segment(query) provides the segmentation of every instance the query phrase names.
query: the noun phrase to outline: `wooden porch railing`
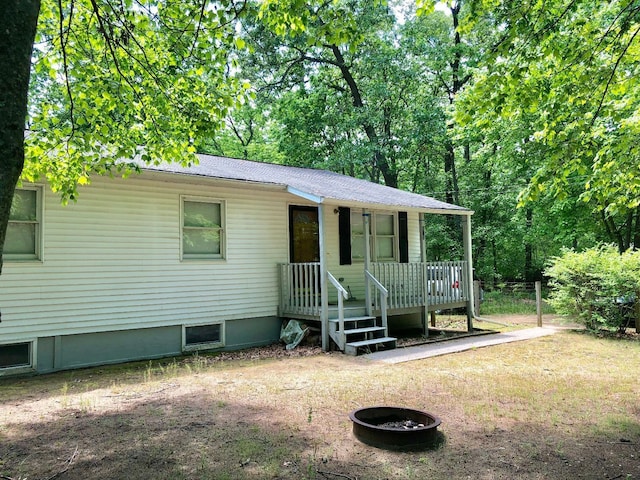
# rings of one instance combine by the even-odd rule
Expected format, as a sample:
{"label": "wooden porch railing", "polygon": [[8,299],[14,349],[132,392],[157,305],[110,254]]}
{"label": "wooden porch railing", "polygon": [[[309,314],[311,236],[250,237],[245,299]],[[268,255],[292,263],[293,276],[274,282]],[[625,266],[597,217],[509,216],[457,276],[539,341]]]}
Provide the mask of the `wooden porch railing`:
{"label": "wooden porch railing", "polygon": [[[383,326],[385,330],[385,337],[388,336],[388,318],[387,314],[388,296],[388,291],[380,281],[369,271],[365,270],[365,287],[367,290],[372,286],[374,287],[377,294],[373,296],[373,302],[369,301],[366,307],[367,313],[370,317],[373,313],[373,305],[379,305],[379,309],[377,306],[375,309],[380,311],[380,315]],[[370,299],[371,297],[368,291],[365,296]]]}
{"label": "wooden porch railing", "polygon": [[472,279],[469,279],[467,274],[468,270],[466,261],[448,261],[444,262],[431,262],[426,264],[426,271],[428,299],[430,305],[446,305],[463,303],[472,299],[470,295],[471,289]]}
{"label": "wooden porch railing", "polygon": [[[384,296],[388,311],[419,307],[461,306],[470,300],[470,280],[467,276],[467,261],[448,261],[446,262],[411,263],[372,263],[368,272],[386,291],[388,295],[373,295],[370,300],[371,306],[377,313],[382,311]],[[302,315],[312,317],[319,317],[321,312],[320,283],[320,263],[280,264],[281,299],[280,308],[283,315]]]}
{"label": "wooden porch railing", "polygon": [[[388,289],[388,309],[401,309],[424,306],[441,306],[462,304],[468,301],[470,289],[467,274],[466,261],[449,261],[445,262],[411,263],[373,263],[370,267],[372,274]],[[373,304],[377,311],[381,307],[377,304]]]}
{"label": "wooden porch railing", "polygon": [[[388,307],[392,309],[407,308],[416,307],[424,305],[425,264],[421,263],[372,263],[370,267],[372,274],[388,289]],[[377,311],[380,307],[377,303],[374,305]]]}
{"label": "wooden porch railing", "polygon": [[344,322],[345,318],[344,313],[344,300],[348,298],[349,296],[348,292],[330,272],[327,272],[327,276],[330,284],[334,286],[338,293],[338,303],[337,307],[338,315],[338,326],[337,330],[339,337],[335,339],[340,349],[344,351],[346,342],[345,333],[345,326]]}
{"label": "wooden porch railing", "polygon": [[313,262],[311,263],[289,263],[280,265],[280,283],[281,299],[280,306],[282,314],[295,314],[309,316],[319,316],[321,312],[320,286],[321,282],[320,275],[320,262]]}

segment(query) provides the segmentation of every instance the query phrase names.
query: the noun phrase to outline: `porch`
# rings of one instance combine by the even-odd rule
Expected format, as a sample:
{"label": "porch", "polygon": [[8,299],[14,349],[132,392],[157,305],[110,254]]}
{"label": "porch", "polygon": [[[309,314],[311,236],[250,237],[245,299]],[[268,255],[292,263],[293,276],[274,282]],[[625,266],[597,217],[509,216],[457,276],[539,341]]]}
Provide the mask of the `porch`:
{"label": "porch", "polygon": [[415,313],[420,314],[424,332],[428,334],[427,313],[442,309],[467,307],[468,327],[472,330],[470,302],[472,298],[472,283],[468,261],[450,261],[446,262],[382,263],[369,263],[368,269],[363,266],[363,286],[354,292],[327,270],[326,278],[322,278],[320,262],[279,264],[280,290],[280,317],[320,322],[323,338],[323,348],[327,350],[329,339],[342,351],[355,355],[361,350],[369,350],[381,348],[395,348],[395,339],[388,334],[389,316]]}

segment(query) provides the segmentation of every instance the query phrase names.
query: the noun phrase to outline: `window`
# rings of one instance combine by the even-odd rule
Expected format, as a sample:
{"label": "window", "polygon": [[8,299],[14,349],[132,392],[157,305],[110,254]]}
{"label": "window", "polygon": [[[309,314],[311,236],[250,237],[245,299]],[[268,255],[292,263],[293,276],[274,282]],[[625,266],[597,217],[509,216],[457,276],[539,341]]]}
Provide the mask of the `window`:
{"label": "window", "polygon": [[376,213],[375,216],[374,244],[375,248],[375,261],[394,261],[396,258],[396,227],[395,216],[391,214]]}
{"label": "window", "polygon": [[[360,261],[364,260],[365,256],[364,244],[365,242],[364,218],[361,212],[355,211],[351,211],[351,250],[352,260],[356,261]],[[370,224],[370,233],[371,235],[371,229],[372,225]]]}
{"label": "window", "polygon": [[182,259],[215,259],[224,258],[224,206],[223,202],[204,199],[182,198]]}
{"label": "window", "polygon": [[39,260],[41,256],[41,190],[37,188],[16,189],[11,207],[7,232],[4,247],[4,255],[7,260]]}
{"label": "window", "polygon": [[13,369],[11,370],[29,368],[32,366],[32,342],[25,342],[23,343],[5,344],[0,346],[0,376],[5,369]]}
{"label": "window", "polygon": [[[377,212],[369,215],[369,228],[371,260],[380,262],[387,261],[395,261],[397,258],[397,222],[396,215],[392,213],[387,213]],[[361,212],[355,211],[351,211],[351,255],[353,261],[363,261],[365,256],[364,246],[365,242],[364,218]]]}
{"label": "window", "polygon": [[218,348],[224,346],[224,323],[215,323],[206,325],[186,326],[183,327],[183,350],[190,351],[205,349]]}

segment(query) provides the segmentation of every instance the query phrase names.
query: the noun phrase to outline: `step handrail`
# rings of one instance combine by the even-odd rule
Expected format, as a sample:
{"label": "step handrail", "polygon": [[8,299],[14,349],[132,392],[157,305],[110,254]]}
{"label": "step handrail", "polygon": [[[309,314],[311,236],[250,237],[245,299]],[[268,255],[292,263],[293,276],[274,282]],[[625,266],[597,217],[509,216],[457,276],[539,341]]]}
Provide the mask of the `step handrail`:
{"label": "step handrail", "polygon": [[344,299],[347,299],[349,296],[348,292],[340,283],[331,273],[327,271],[327,277],[331,284],[337,289],[338,293],[338,322],[340,334],[340,344],[339,346],[343,351],[346,340],[346,337],[344,331]]}
{"label": "step handrail", "polygon": [[[367,270],[365,270],[365,277],[367,281],[372,283],[380,293],[380,300],[381,314],[382,326],[384,327],[385,337],[388,336],[387,319],[387,301],[389,293],[382,283],[372,274]],[[369,288],[367,284],[367,289]]]}

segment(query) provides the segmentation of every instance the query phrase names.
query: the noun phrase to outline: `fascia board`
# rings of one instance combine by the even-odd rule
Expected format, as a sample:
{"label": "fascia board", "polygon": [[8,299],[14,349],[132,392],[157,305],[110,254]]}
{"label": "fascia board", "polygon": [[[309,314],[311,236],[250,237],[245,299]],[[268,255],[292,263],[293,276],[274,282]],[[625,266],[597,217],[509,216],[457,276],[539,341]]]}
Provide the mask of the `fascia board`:
{"label": "fascia board", "polygon": [[316,196],[318,195],[311,194],[290,186],[288,186],[287,189],[288,193],[292,194],[310,201],[317,204],[320,204],[324,203],[324,197]]}

